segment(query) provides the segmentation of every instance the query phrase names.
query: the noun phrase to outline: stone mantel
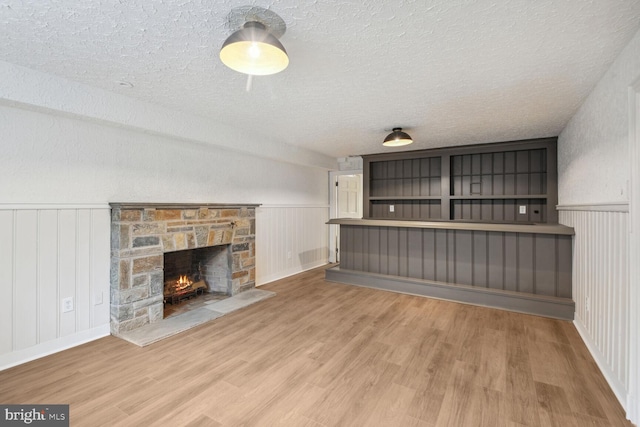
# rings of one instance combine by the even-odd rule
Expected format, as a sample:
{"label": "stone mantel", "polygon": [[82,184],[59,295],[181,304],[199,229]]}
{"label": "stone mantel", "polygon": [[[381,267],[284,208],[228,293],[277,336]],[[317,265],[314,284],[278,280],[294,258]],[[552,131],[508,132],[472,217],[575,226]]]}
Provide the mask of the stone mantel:
{"label": "stone mantel", "polygon": [[255,287],[255,208],[260,204],[164,203],[109,203],[112,209],[111,218],[111,330],[114,335],[135,329],[146,324],[163,320],[164,253],[182,250],[224,245],[228,247],[229,276],[226,284],[227,294],[232,295]]}

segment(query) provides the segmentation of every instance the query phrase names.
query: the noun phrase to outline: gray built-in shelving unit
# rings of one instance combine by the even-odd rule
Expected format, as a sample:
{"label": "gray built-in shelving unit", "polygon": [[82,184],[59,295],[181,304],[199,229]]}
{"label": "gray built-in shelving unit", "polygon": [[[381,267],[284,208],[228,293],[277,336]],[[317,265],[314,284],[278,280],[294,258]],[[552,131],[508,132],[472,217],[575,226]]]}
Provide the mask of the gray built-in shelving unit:
{"label": "gray built-in shelving unit", "polygon": [[364,174],[363,219],[332,219],[328,223],[340,225],[340,264],[326,270],[326,280],[451,300],[564,319],[573,319],[575,305],[572,296],[572,245],[573,229],[559,224],[556,208],[557,188],[556,137],[531,140],[363,156]]}
{"label": "gray built-in shelving unit", "polygon": [[407,152],[364,156],[364,204],[363,217],[371,219],[431,220],[519,223],[557,223],[557,194],[556,137],[532,140]]}

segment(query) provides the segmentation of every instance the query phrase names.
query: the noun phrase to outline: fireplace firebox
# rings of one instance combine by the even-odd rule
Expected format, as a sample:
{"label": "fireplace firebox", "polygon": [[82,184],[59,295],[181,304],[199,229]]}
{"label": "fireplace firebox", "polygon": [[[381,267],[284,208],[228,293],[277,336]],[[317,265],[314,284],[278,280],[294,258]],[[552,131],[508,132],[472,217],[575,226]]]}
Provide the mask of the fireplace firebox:
{"label": "fireplace firebox", "polygon": [[207,247],[164,253],[164,285],[163,292],[165,309],[167,304],[175,305],[186,299],[190,299],[206,292],[227,295],[232,284],[231,278],[232,258],[229,245]]}

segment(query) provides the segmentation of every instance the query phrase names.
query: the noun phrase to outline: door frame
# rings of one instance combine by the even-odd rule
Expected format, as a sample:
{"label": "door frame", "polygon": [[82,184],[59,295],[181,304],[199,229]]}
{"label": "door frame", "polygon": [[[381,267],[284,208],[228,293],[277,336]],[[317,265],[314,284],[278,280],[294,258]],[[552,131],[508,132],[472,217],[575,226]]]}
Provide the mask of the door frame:
{"label": "door frame", "polygon": [[[363,174],[363,169],[351,170],[329,171],[329,219],[337,218],[338,207],[337,198],[337,188],[336,184],[339,175],[348,175]],[[338,231],[338,225],[329,225],[329,263],[336,263],[338,259],[336,254],[337,254],[338,245],[336,238]],[[362,181],[361,183],[360,189],[362,192]]]}

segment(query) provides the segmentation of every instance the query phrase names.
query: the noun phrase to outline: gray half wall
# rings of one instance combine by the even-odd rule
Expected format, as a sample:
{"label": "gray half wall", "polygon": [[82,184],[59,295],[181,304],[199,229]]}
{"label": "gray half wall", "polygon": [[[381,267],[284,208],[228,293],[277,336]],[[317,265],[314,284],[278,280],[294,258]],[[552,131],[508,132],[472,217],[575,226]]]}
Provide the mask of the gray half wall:
{"label": "gray half wall", "polygon": [[[573,318],[572,283],[572,236],[565,234],[544,234],[474,230],[349,225],[342,224],[340,232],[340,270],[327,271],[327,278],[348,283],[367,286],[366,280],[375,280],[374,287],[465,302],[566,319]],[[556,299],[562,308],[558,310],[531,308],[532,297],[541,297],[545,304]],[[438,292],[422,290],[425,284],[439,284]],[[508,296],[510,303],[491,301]],[[444,291],[445,286],[453,286],[456,291]],[[355,284],[353,274],[362,276]],[[345,277],[345,272],[349,272],[349,282]]]}

